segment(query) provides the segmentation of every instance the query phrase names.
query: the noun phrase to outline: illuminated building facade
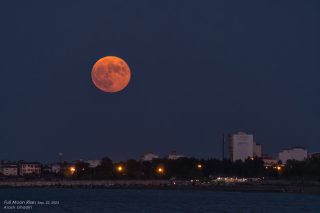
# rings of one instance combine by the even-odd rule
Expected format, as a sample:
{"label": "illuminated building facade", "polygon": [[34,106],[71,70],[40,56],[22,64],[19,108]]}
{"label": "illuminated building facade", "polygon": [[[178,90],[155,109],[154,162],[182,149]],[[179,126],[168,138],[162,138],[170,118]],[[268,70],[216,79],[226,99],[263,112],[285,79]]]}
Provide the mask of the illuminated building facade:
{"label": "illuminated building facade", "polygon": [[291,149],[282,150],[284,151],[279,152],[278,156],[279,160],[281,160],[284,165],[287,161],[288,160],[294,160],[301,161],[305,160],[308,156],[307,150],[305,148],[301,147],[295,147]]}
{"label": "illuminated building facade", "polygon": [[253,139],[253,135],[249,134],[244,133],[246,132],[237,132],[239,133],[232,134],[230,135],[229,142],[229,155],[231,160],[233,161],[240,160],[245,161],[248,157],[251,158],[253,157],[253,143],[254,145]]}

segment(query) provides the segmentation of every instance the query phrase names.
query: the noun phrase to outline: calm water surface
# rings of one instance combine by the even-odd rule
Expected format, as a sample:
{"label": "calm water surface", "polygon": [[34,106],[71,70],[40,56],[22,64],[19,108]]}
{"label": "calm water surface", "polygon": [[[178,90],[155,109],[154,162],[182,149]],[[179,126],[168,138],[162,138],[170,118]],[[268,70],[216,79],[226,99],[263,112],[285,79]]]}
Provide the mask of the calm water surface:
{"label": "calm water surface", "polygon": [[[93,212],[148,212],[152,213],[163,212],[260,212],[320,212],[320,195],[269,193],[253,193],[231,192],[197,191],[149,190],[102,189],[76,189],[42,188],[13,188],[11,189],[0,189],[0,197],[2,205],[0,212],[43,212],[47,213],[54,212],[74,212],[78,213]],[[51,202],[59,200],[59,204],[41,204],[31,205],[25,204],[19,206],[32,206],[32,210],[25,211],[21,210],[5,210],[3,206],[11,206],[3,204],[5,200],[7,201],[23,201],[30,200],[43,202],[47,201]]]}

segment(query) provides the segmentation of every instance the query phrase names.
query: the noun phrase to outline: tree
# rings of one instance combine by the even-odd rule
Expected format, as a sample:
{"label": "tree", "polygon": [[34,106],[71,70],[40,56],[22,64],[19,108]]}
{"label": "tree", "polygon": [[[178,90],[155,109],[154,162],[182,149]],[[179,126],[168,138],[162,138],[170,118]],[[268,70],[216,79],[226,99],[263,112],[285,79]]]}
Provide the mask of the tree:
{"label": "tree", "polygon": [[105,157],[101,159],[100,165],[98,165],[95,169],[94,173],[94,177],[98,178],[99,179],[103,179],[112,178],[113,176],[113,163],[111,159],[107,157]]}
{"label": "tree", "polygon": [[75,173],[74,175],[79,178],[90,178],[90,172],[89,163],[84,162],[80,161],[75,164]]}
{"label": "tree", "polygon": [[134,159],[129,159],[128,161],[127,159],[126,166],[126,174],[128,178],[133,179],[137,179],[141,178],[143,173],[142,174],[141,168],[142,170],[141,166],[141,163]]}

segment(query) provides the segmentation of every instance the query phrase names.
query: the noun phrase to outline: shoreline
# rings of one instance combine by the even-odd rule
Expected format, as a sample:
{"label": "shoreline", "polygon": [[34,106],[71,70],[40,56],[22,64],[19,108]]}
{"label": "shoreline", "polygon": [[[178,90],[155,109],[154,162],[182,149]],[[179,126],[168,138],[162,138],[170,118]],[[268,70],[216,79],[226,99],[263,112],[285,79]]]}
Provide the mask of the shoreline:
{"label": "shoreline", "polygon": [[262,192],[285,193],[314,194],[320,194],[320,185],[300,185],[288,184],[264,183],[228,184],[201,184],[195,185],[179,183],[174,185],[173,182],[168,180],[90,180],[92,181],[84,180],[64,180],[60,181],[0,181],[0,188],[86,188],[91,189],[95,188],[108,189],[122,189],[161,190],[191,190],[212,191],[235,192]]}

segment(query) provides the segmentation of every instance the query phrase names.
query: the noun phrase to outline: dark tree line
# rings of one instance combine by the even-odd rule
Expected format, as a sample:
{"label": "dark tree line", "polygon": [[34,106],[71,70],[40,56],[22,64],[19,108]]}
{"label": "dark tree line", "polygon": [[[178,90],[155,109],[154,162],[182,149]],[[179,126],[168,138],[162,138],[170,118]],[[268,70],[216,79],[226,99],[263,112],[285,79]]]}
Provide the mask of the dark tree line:
{"label": "dark tree line", "polygon": [[79,179],[163,179],[168,179],[172,178],[181,179],[205,178],[221,176],[254,177],[279,178],[294,178],[305,177],[319,179],[320,181],[320,159],[313,158],[302,161],[288,161],[286,165],[280,167],[276,165],[269,167],[265,167],[262,160],[258,158],[233,162],[229,160],[208,159],[184,158],[180,158],[176,160],[164,159],[155,159],[151,161],[138,161],[134,159],[130,159],[124,162],[113,162],[110,158],[106,157],[101,160],[101,164],[94,168],[90,168],[88,163],[80,162],[74,164],[74,170],[70,172],[70,164],[66,163],[62,165],[61,175],[65,177]]}
{"label": "dark tree line", "polygon": [[284,172],[283,173],[283,177],[288,178],[318,178],[316,179],[320,181],[320,158],[310,158],[304,161],[300,161],[288,160],[285,166]]}

